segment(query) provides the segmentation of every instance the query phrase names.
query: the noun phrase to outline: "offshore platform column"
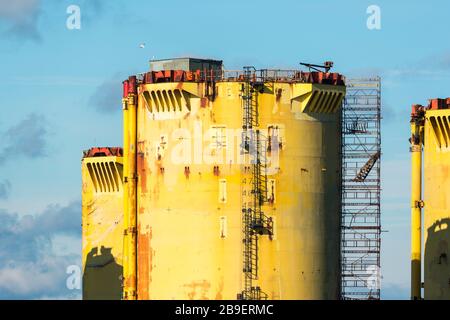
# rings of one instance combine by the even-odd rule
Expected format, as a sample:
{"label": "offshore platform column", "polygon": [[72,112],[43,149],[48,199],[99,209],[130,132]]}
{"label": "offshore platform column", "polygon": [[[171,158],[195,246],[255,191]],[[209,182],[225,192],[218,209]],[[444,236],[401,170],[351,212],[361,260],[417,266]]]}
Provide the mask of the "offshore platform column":
{"label": "offshore platform column", "polygon": [[123,116],[124,160],[124,170],[123,183],[125,196],[123,205],[124,209],[124,260],[123,293],[123,300],[137,300],[137,257],[136,253],[137,249],[137,215],[136,210],[137,204],[136,189],[137,183],[136,160],[137,136],[137,89],[136,76],[130,76],[129,79],[123,82]]}
{"label": "offshore platform column", "polygon": [[123,150],[119,147],[94,147],[83,152],[81,171],[82,171],[82,241],[83,289],[83,299],[120,300],[123,295],[122,279],[123,275],[123,212],[122,208],[123,200]]}
{"label": "offshore platform column", "polygon": [[[449,176],[450,166],[450,98],[430,99],[427,106],[413,105],[411,120],[411,143],[412,161],[411,215],[411,299],[419,299],[434,300],[443,299],[448,300],[450,296],[450,265],[449,260],[450,250],[449,246],[450,240],[450,203],[448,199],[447,191],[450,187],[450,180]],[[423,284],[421,265],[423,260]],[[423,287],[423,296],[420,294]],[[423,197],[421,192],[423,186]]]}
{"label": "offshore platform column", "polygon": [[422,244],[422,209],[423,205],[422,196],[422,150],[424,119],[424,112],[422,107],[416,105],[412,107],[411,122],[410,153],[411,151],[411,300],[417,300],[421,299],[421,278]]}
{"label": "offshore platform column", "polygon": [[[305,72],[298,70],[255,70],[249,67],[239,72],[222,70],[222,61],[188,58],[151,61],[150,70],[142,78],[130,77],[123,83],[124,152],[122,189],[114,197],[123,196],[123,217],[119,234],[114,234],[113,255],[123,250],[123,258],[116,261],[123,266],[122,299],[339,299],[340,277],[339,259],[340,237],[340,173],[340,106],[346,90],[343,75],[327,72]],[[102,232],[95,224],[83,234],[84,240],[101,242]],[[84,298],[99,298],[90,285],[83,294]],[[97,207],[119,209],[109,203],[98,203]],[[94,181],[87,174],[84,179],[88,185]],[[96,210],[101,216],[110,212]],[[95,265],[99,270],[109,266]],[[114,274],[109,280],[118,279]]]}

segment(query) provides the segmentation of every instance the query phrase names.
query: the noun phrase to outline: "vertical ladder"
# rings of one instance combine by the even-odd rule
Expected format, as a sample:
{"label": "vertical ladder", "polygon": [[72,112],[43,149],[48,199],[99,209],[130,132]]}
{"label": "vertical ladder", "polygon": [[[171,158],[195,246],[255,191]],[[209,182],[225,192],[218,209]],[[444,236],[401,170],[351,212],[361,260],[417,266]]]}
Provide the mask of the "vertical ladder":
{"label": "vertical ladder", "polygon": [[272,240],[273,228],[273,224],[272,219],[264,215],[262,207],[267,200],[267,189],[266,146],[265,139],[256,128],[259,126],[258,101],[258,92],[263,82],[256,82],[256,70],[252,67],[244,67],[244,81],[241,92],[243,112],[242,135],[242,139],[241,152],[250,163],[250,167],[245,160],[242,173],[245,177],[243,181],[242,204],[243,258],[244,290],[238,294],[238,299],[245,300],[258,300],[267,299],[268,295],[262,291],[260,287],[254,284],[254,281],[258,280],[258,247],[259,237],[263,235],[268,235]]}
{"label": "vertical ladder", "polygon": [[266,152],[267,148],[266,144],[266,140],[258,130],[256,130],[255,149],[255,154],[253,166],[252,179],[253,207],[253,214],[252,227],[255,232],[260,235],[268,235],[272,239],[273,224],[272,219],[267,217],[262,210],[264,203],[268,201],[267,192],[267,181]]}
{"label": "vertical ladder", "polygon": [[259,126],[258,101],[258,92],[256,88],[263,83],[257,82],[256,71],[254,67],[244,67],[244,82],[242,91],[243,109],[243,127],[244,131],[253,129]]}

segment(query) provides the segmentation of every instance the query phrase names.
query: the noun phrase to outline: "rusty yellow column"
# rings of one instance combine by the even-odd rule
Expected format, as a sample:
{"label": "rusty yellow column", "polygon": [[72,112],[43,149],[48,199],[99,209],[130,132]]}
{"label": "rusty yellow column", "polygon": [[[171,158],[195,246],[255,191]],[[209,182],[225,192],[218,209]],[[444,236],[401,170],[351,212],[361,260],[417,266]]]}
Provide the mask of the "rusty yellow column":
{"label": "rusty yellow column", "polygon": [[132,76],[124,84],[124,91],[127,91],[126,98],[124,98],[124,267],[124,294],[123,298],[126,300],[133,300],[137,299],[137,274],[136,251],[137,247],[136,234],[137,217],[136,212],[136,184],[137,180],[136,165],[136,137],[137,112],[136,103],[137,99],[136,94],[136,77]]}
{"label": "rusty yellow column", "polygon": [[[128,221],[127,217],[128,207],[128,198],[124,195],[128,195],[128,161],[129,147],[128,124],[128,81],[124,81],[124,90],[122,102],[123,110],[123,183],[123,224],[124,234],[128,227]],[[127,260],[128,254],[126,242],[127,238],[123,237],[123,281],[122,285],[124,290],[122,298],[125,299],[125,279],[128,275],[128,265]]]}
{"label": "rusty yellow column", "polygon": [[422,196],[422,144],[423,122],[423,118],[418,116],[416,112],[413,116],[411,122],[411,177],[411,300],[417,300],[421,299],[421,262],[422,250],[421,246],[422,236],[422,209],[423,205]]}

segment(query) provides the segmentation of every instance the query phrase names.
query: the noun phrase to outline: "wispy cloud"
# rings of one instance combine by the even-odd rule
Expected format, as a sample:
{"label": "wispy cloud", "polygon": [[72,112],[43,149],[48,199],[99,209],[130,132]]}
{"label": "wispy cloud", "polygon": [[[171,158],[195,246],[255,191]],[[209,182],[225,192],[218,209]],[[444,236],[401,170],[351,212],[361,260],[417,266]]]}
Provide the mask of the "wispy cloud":
{"label": "wispy cloud", "polygon": [[[0,0],[0,34],[6,37],[15,38],[21,40],[31,40],[37,42],[43,41],[43,36],[39,29],[38,25],[42,16],[44,1],[40,0]],[[82,24],[86,23],[89,24],[94,23],[102,17],[106,11],[114,6],[111,1],[93,0],[84,0],[72,1],[66,0],[67,5],[75,4],[79,6],[81,10]],[[61,14],[66,13],[61,10]]]}
{"label": "wispy cloud", "polygon": [[3,299],[34,299],[43,297],[61,292],[70,291],[64,288],[66,273],[66,267],[73,262],[65,257],[41,257],[39,261],[26,262],[18,265],[13,264],[4,267],[0,269],[0,297]]}
{"label": "wispy cloud", "polygon": [[122,81],[128,77],[128,76],[136,73],[136,71],[129,71],[127,72],[118,72],[109,78],[104,80],[100,85],[98,85],[92,94],[89,99],[89,104],[93,107],[98,111],[104,113],[112,113],[117,112],[121,110],[122,90]]}
{"label": "wispy cloud", "polygon": [[0,182],[0,200],[3,199],[7,199],[9,196],[11,188],[11,183],[7,180],[3,180],[5,181]]}
{"label": "wispy cloud", "polygon": [[417,64],[421,66],[426,69],[431,69],[438,70],[443,71],[441,72],[448,71],[450,68],[450,51],[448,50],[444,50],[446,51],[439,52],[424,58],[420,60]]}
{"label": "wispy cloud", "polygon": [[63,207],[59,205],[50,205],[43,213],[36,215],[23,215],[20,219],[16,219],[15,225],[11,230],[17,233],[26,233],[28,236],[37,237],[41,235],[48,235],[63,234],[76,236],[80,234],[81,228],[81,215],[80,211],[81,205],[77,201],[67,206]]}
{"label": "wispy cloud", "polygon": [[445,54],[441,56],[440,60],[439,60],[442,67],[444,67],[448,69],[450,69],[450,52],[446,52]]}
{"label": "wispy cloud", "polygon": [[6,26],[6,30],[3,30],[3,33],[8,36],[12,36],[24,39],[29,39],[40,42],[41,38],[37,25],[40,13],[41,5],[42,4],[40,0],[16,0],[12,1],[8,0],[0,0],[0,22],[4,22]]}
{"label": "wispy cloud", "polygon": [[366,75],[376,75],[381,76],[384,84],[389,83],[395,79],[410,79],[414,78],[430,80],[436,79],[447,78],[449,77],[450,63],[450,51],[443,51],[412,61],[406,61],[394,67],[366,68],[353,69],[348,72],[349,77],[358,77]]}
{"label": "wispy cloud", "polygon": [[76,298],[79,293],[70,291],[66,287],[66,267],[79,262],[80,256],[71,254],[59,255],[52,252],[52,242],[54,237],[61,234],[70,235],[81,242],[81,205],[78,200],[66,206],[54,205],[49,206],[44,212],[33,215],[20,216],[17,214],[8,212],[4,210],[0,210],[0,261],[0,299],[32,299],[59,296]]}
{"label": "wispy cloud", "polygon": [[382,110],[381,108],[382,116],[382,120],[384,124],[387,123],[391,123],[397,119],[397,115],[398,115],[395,109],[396,108],[393,108],[391,104],[385,101],[385,99],[383,99],[382,102]]}
{"label": "wispy cloud", "polygon": [[11,127],[3,134],[3,138],[0,144],[0,164],[5,162],[12,158],[17,159],[18,155],[29,158],[37,158],[46,156],[47,139],[47,122],[43,115],[40,115],[32,113],[16,125]]}
{"label": "wispy cloud", "polygon": [[122,86],[121,79],[117,76],[106,80],[96,88],[94,92],[91,96],[89,100],[89,104],[93,106],[97,111],[104,113],[112,113],[121,110]]}
{"label": "wispy cloud", "polygon": [[100,16],[104,13],[109,2],[110,1],[92,0],[84,0],[80,2],[80,6],[83,10],[84,16],[88,21],[94,20]]}
{"label": "wispy cloud", "polygon": [[[99,22],[103,17],[107,17],[106,13],[110,12],[114,12],[118,11],[119,12],[123,11],[123,8],[114,1],[94,0],[79,0],[74,3],[79,6],[81,11],[81,15],[82,27],[83,29],[83,25],[87,25],[88,27]],[[66,0],[68,5],[74,2],[70,0]]]}

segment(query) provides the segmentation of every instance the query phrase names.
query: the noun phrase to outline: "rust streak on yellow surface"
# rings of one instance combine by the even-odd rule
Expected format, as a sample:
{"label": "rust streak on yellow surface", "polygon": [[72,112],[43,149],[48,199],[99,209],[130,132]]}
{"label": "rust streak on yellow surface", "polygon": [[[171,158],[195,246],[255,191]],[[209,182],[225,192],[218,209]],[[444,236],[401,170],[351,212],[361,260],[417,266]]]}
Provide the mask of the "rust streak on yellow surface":
{"label": "rust streak on yellow surface", "polygon": [[[139,178],[138,183],[139,181],[140,187],[140,192],[145,193],[147,193],[147,178],[150,173],[145,160],[145,156],[144,152],[140,151],[142,152],[138,152],[137,157],[137,170]],[[139,142],[139,146],[140,146],[144,143],[140,142]]]}
{"label": "rust streak on yellow surface", "polygon": [[222,292],[224,287],[224,283],[223,278],[222,276],[221,279],[219,283],[218,290],[215,297],[215,300],[222,300],[223,298]]}
{"label": "rust streak on yellow surface", "polygon": [[198,281],[194,281],[188,284],[183,285],[190,290],[187,294],[188,298],[188,299],[192,300],[196,299],[197,300],[208,300],[207,294],[211,286],[210,282],[206,280],[202,280]]}
{"label": "rust streak on yellow surface", "polygon": [[151,229],[147,232],[143,232],[141,229],[141,224],[139,225],[138,242],[138,259],[139,263],[138,274],[138,281],[139,285],[138,292],[138,298],[141,300],[149,300],[149,293],[148,288],[151,281],[152,258],[151,241]]}

